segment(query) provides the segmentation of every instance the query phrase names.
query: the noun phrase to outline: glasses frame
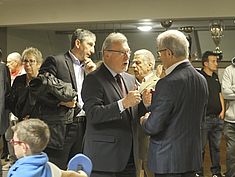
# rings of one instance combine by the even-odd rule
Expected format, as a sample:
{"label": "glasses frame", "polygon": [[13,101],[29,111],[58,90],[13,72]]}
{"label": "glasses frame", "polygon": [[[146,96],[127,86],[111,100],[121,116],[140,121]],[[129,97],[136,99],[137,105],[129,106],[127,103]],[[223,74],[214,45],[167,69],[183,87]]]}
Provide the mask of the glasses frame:
{"label": "glasses frame", "polygon": [[13,139],[12,139],[8,142],[13,145],[18,145],[23,143],[25,142],[15,140]]}
{"label": "glasses frame", "polygon": [[163,48],[165,49],[161,49],[157,51],[157,54],[159,58],[161,56],[161,52],[168,50],[170,51],[173,56],[174,54],[172,50],[168,48]]}
{"label": "glasses frame", "polygon": [[26,64],[33,65],[34,65],[38,62],[35,60],[23,60],[22,62],[24,65]]}
{"label": "glasses frame", "polygon": [[124,51],[114,50],[108,49],[110,50],[105,50],[103,51],[114,52],[119,53],[123,55],[123,56],[126,55],[127,55],[129,58],[132,52],[130,51]]}

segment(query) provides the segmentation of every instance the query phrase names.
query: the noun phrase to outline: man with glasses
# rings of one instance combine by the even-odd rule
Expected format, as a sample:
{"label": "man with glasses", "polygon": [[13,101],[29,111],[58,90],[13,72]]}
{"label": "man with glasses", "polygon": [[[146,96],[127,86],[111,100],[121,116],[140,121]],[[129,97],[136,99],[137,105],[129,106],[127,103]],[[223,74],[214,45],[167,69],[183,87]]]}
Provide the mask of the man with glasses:
{"label": "man with glasses", "polygon": [[47,57],[45,61],[42,65],[39,72],[40,74],[49,73],[61,80],[67,83],[71,83],[72,87],[77,93],[77,97],[70,101],[66,102],[59,102],[47,104],[41,102],[41,117],[49,126],[51,133],[51,137],[48,145],[45,151],[48,155],[50,160],[58,166],[63,169],[67,169],[67,162],[76,154],[82,151],[82,145],[86,122],[86,115],[83,109],[83,101],[81,98],[81,90],[84,78],[88,73],[96,69],[96,65],[90,58],[91,55],[94,54],[96,38],[95,34],[87,30],[83,29],[76,29],[72,35],[71,44],[71,49],[64,54],[60,55],[52,56]]}
{"label": "man with glasses", "polygon": [[136,147],[133,141],[133,125],[135,122],[134,117],[137,117],[136,112],[137,107],[135,106],[141,101],[141,97],[135,86],[135,78],[126,72],[129,65],[129,60],[131,52],[126,37],[120,33],[112,33],[108,35],[103,43],[102,49],[103,57],[103,62],[97,70],[87,76],[84,81],[82,91],[82,97],[84,101],[84,108],[87,118],[87,124],[84,142],[84,154],[90,157],[93,163],[93,169],[91,177],[110,177],[135,176],[134,153],[133,147]]}
{"label": "man with glasses", "polygon": [[159,55],[165,69],[166,76],[159,80],[157,83],[155,92],[153,93],[152,102],[150,106],[150,112],[145,114],[141,119],[141,123],[144,130],[150,137],[150,141],[148,155],[148,164],[151,171],[155,173],[155,177],[195,177],[195,171],[201,167],[202,158],[201,157],[201,137],[200,128],[201,122],[205,114],[205,109],[207,101],[208,93],[206,80],[201,74],[197,72],[188,60],[189,53],[188,48],[189,44],[185,36],[182,32],[175,30],[169,30],[162,33],[157,37],[157,46]]}

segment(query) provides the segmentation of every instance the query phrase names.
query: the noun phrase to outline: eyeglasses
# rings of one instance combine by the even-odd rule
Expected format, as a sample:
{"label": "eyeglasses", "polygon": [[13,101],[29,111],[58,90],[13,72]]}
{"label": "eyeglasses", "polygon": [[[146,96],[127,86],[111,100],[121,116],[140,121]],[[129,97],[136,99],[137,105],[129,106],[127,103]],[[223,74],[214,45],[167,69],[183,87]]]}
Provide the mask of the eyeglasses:
{"label": "eyeglasses", "polygon": [[32,65],[36,63],[36,60],[23,60],[23,64],[27,64]]}
{"label": "eyeglasses", "polygon": [[163,48],[165,49],[161,49],[157,51],[158,56],[161,56],[161,52],[168,50],[170,51],[172,55],[174,54],[172,50],[168,48]]}
{"label": "eyeglasses", "polygon": [[111,50],[106,50],[104,51],[115,52],[121,54],[122,56],[126,56],[125,55],[129,57],[130,57],[131,53],[131,51],[125,51]]}
{"label": "eyeglasses", "polygon": [[161,49],[157,51],[158,56],[160,56],[162,54],[160,53],[167,50],[167,48],[163,49]]}
{"label": "eyeglasses", "polygon": [[16,145],[21,144],[25,142],[14,140],[15,139],[11,139],[9,142],[11,143],[9,144]]}

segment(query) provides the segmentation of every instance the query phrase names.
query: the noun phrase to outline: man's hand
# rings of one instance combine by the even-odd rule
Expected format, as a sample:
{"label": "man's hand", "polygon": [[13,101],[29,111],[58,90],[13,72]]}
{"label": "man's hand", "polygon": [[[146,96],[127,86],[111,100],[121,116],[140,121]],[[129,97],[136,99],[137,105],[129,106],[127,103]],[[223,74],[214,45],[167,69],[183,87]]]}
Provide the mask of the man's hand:
{"label": "man's hand", "polygon": [[87,74],[95,70],[96,69],[96,65],[90,58],[86,58],[84,62],[85,70],[85,71]]}
{"label": "man's hand", "polygon": [[59,105],[65,106],[69,108],[75,108],[76,106],[77,101],[75,100],[71,100],[73,101],[64,102],[60,102]]}
{"label": "man's hand", "polygon": [[125,109],[131,107],[132,107],[138,104],[142,99],[141,100],[141,95],[138,90],[131,90],[133,91],[129,91],[129,92],[125,98],[124,98],[122,102],[123,106]]}
{"label": "man's hand", "polygon": [[152,93],[154,92],[153,89],[145,89],[142,95],[143,102],[146,108],[147,107],[151,105],[152,97]]}
{"label": "man's hand", "polygon": [[147,113],[143,116],[140,118],[140,124],[142,125],[144,121],[148,119],[148,118],[151,113],[149,112]]}
{"label": "man's hand", "polygon": [[223,110],[219,115],[219,118],[223,120],[224,120],[224,119],[225,114]]}

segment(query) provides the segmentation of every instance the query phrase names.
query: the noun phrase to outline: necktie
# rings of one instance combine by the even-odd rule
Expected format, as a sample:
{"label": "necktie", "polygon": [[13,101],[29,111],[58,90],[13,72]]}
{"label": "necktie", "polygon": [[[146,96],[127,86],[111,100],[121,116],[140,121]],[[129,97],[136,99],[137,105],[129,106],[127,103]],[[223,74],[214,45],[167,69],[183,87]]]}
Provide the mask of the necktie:
{"label": "necktie", "polygon": [[119,74],[118,73],[115,77],[118,85],[120,89],[123,96],[126,96],[127,94],[124,83],[123,84],[122,76]]}

